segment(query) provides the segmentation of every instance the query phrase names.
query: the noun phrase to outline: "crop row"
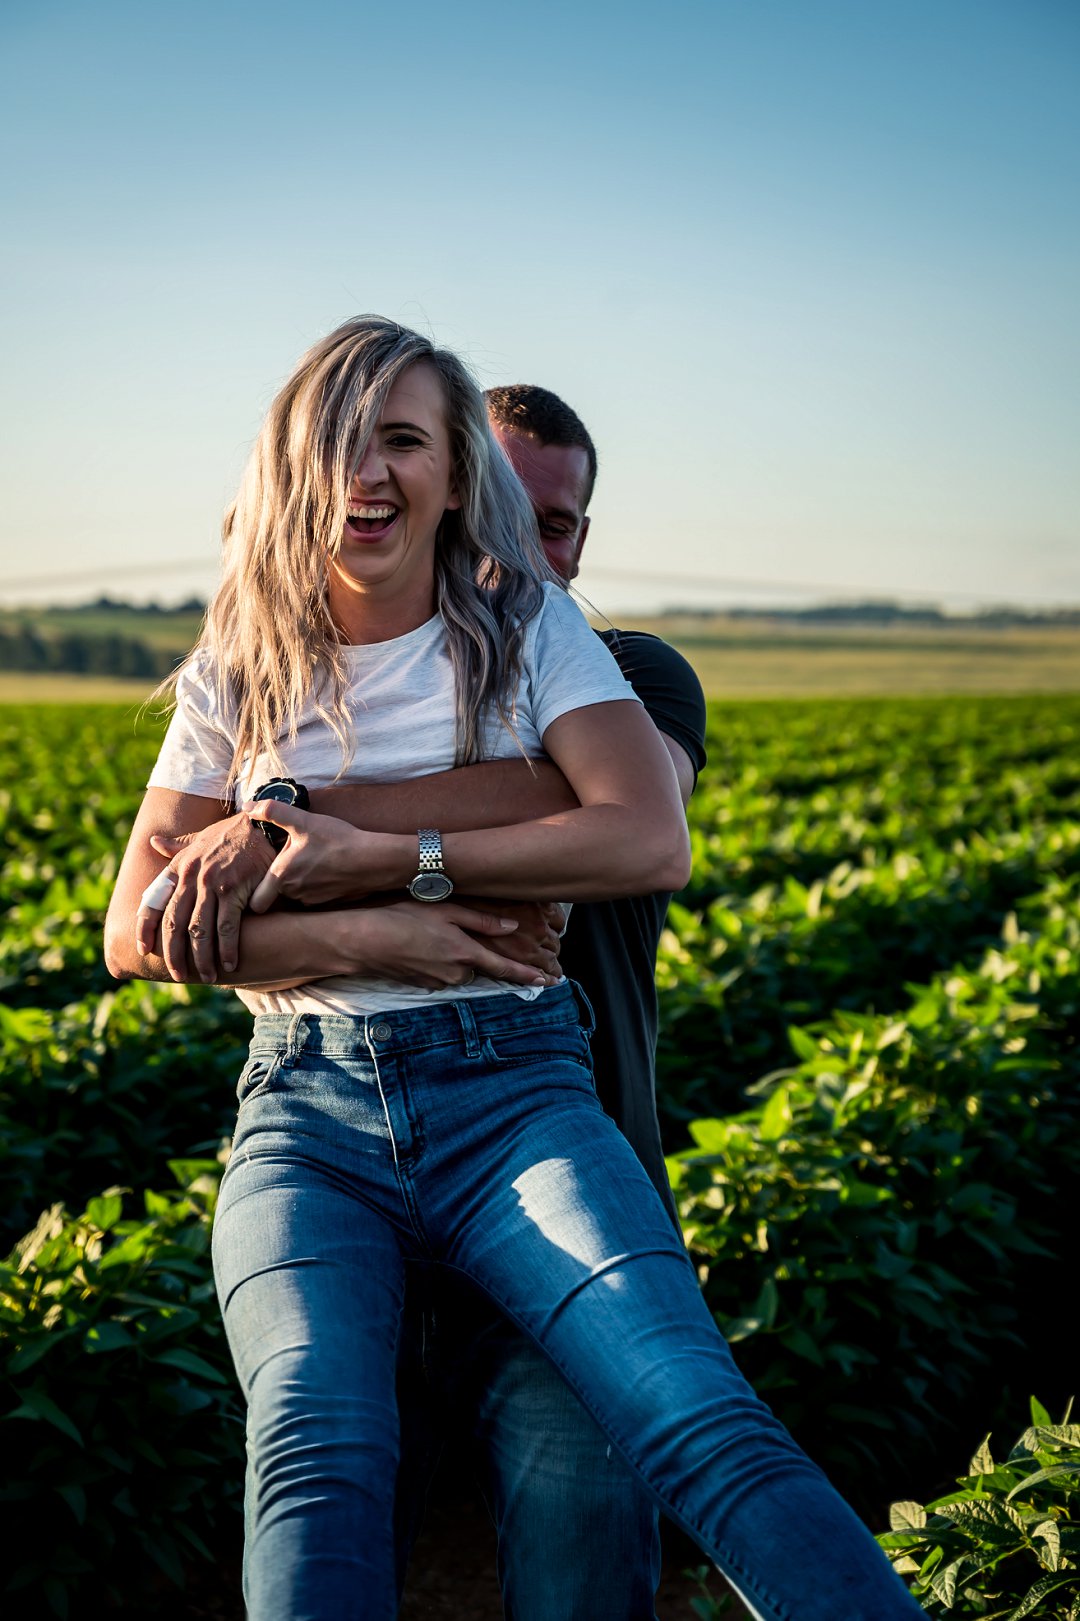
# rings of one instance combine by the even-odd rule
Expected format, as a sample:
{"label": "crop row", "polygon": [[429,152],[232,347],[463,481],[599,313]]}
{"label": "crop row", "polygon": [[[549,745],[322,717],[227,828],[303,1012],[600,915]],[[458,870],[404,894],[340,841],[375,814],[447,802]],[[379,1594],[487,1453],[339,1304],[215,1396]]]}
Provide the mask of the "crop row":
{"label": "crop row", "polygon": [[[713,706],[709,764],[691,806],[695,880],[672,912],[657,968],[661,1002],[660,1103],[674,1185],[708,1300],[749,1373],[801,1439],[864,1504],[890,1458],[892,1495],[913,1495],[936,1477],[953,1421],[994,1406],[1001,1384],[1054,1391],[1066,1350],[1058,1305],[1080,1187],[1080,1026],[1075,975],[1080,884],[1080,699]],[[11,1464],[3,1499],[20,1557],[5,1581],[45,1593],[54,1612],[120,1558],[101,1550],[120,1537],[129,1601],[156,1569],[175,1577],[235,1511],[239,1417],[209,1287],[206,1240],[247,1020],[233,996],[202,988],[112,984],[100,960],[100,928],[123,842],[158,743],[160,723],[106,708],[0,710],[0,892],[5,908],[0,1016],[0,1208],[12,1254],[0,1282],[0,1351],[8,1392],[0,1407],[0,1447]],[[192,1446],[186,1415],[213,1418]]]}

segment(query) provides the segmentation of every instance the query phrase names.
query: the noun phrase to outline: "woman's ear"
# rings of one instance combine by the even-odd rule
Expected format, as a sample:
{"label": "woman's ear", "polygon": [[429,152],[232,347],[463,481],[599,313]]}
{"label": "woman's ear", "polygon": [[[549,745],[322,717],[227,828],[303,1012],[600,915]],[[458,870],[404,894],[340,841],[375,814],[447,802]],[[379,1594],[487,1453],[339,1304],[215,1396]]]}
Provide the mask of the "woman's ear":
{"label": "woman's ear", "polygon": [[456,487],[455,483],[451,481],[450,488],[445,510],[460,510],[462,503]]}

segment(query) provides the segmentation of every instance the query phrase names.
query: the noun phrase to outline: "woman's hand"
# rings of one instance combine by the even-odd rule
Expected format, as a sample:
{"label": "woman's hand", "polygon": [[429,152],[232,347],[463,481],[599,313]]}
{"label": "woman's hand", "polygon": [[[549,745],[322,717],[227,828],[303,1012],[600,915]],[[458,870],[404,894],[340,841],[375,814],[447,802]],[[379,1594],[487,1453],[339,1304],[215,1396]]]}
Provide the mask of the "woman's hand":
{"label": "woman's hand", "polygon": [[[431,989],[469,984],[478,975],[515,984],[539,987],[555,983],[559,972],[544,973],[530,963],[518,962],[503,954],[518,925],[516,921],[451,902],[425,903],[409,899],[378,907],[358,909],[347,915],[334,914],[337,928],[349,929],[347,917],[353,918],[358,955],[354,971]],[[493,940],[492,947],[484,943],[485,937]]]}
{"label": "woman's hand", "polygon": [[368,832],[335,817],[311,813],[273,801],[257,801],[244,807],[251,822],[268,822],[288,833],[288,842],[275,858],[247,904],[254,913],[267,912],[282,895],[313,907],[342,900],[356,900],[386,887],[403,887],[394,875],[404,850],[415,851],[415,837]]}

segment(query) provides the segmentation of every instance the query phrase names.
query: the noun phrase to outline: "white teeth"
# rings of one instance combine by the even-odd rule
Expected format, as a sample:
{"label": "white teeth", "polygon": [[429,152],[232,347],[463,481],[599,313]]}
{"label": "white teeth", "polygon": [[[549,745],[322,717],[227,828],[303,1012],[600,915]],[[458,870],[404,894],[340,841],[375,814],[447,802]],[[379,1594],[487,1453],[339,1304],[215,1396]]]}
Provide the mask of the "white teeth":
{"label": "white teeth", "polygon": [[347,507],[347,518],[358,518],[368,520],[387,519],[395,515],[397,509],[393,506],[351,506]]}

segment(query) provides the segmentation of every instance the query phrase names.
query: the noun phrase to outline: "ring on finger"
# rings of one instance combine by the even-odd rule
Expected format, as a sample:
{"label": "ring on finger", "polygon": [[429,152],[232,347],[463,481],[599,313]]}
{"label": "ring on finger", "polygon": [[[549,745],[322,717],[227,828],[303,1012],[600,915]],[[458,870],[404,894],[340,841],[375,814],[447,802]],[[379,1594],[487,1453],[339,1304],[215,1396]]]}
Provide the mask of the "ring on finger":
{"label": "ring on finger", "polygon": [[469,969],[465,977],[461,983],[464,986],[470,985],[476,979],[476,973],[475,969]]}

